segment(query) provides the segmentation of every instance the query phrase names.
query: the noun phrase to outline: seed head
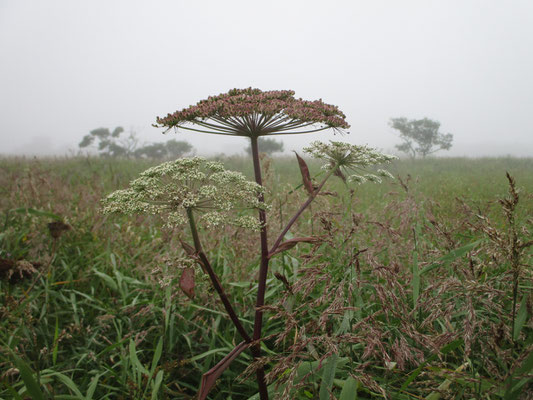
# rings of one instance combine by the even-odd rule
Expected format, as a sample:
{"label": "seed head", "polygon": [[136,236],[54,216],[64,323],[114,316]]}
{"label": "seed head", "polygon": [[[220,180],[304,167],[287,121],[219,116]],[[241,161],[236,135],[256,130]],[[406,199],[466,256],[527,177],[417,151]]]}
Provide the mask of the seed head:
{"label": "seed head", "polygon": [[199,127],[191,130],[197,130],[201,132],[240,136],[260,136],[272,134],[280,134],[303,133],[297,129],[314,125],[318,125],[320,130],[330,128],[340,130],[349,128],[345,115],[336,106],[325,103],[321,100],[310,101],[294,98],[294,91],[288,90],[263,91],[259,89],[249,88],[245,89],[233,89],[226,93],[210,97],[182,110],[177,111],[164,117],[158,117],[156,126],[171,128],[182,128],[187,129],[185,125],[198,125]]}

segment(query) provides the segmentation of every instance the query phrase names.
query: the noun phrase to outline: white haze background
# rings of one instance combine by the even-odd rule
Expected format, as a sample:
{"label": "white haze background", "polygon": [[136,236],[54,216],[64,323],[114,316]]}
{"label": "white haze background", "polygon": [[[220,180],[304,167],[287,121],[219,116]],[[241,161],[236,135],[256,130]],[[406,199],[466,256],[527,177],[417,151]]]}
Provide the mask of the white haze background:
{"label": "white haze background", "polygon": [[[439,155],[462,156],[508,155],[533,157],[533,1],[429,1],[244,1],[46,1],[0,0],[0,154],[66,154],[76,150],[80,139],[94,128],[122,126],[136,131],[144,142],[175,138],[191,141],[199,154],[242,153],[246,144],[243,139],[185,133],[162,135],[162,130],[151,127],[156,118],[232,88],[294,89],[297,97],[311,100],[321,98],[342,108],[352,126],[350,135],[342,138],[352,143],[368,144],[391,152],[400,139],[388,125],[390,117],[431,118],[442,122],[442,131],[454,134],[454,148]],[[304,138],[284,136],[286,150],[297,149],[314,139],[333,139],[333,134],[317,133]]]}

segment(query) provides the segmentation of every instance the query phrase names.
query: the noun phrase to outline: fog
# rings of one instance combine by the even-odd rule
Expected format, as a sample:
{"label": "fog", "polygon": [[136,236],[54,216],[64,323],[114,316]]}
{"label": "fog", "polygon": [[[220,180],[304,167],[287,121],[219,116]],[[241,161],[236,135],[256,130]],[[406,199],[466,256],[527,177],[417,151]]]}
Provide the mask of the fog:
{"label": "fog", "polygon": [[[233,88],[294,89],[297,97],[311,100],[322,98],[325,102],[338,105],[351,125],[350,134],[341,139],[357,144],[366,144],[391,152],[400,141],[397,133],[387,124],[392,117],[416,119],[427,117],[441,122],[441,132],[454,134],[453,149],[436,153],[442,156],[533,156],[533,2],[529,1],[333,1],[99,1],[39,1],[3,0],[0,5],[0,154],[74,154],[82,137],[94,128],[122,126],[137,133],[143,142],[179,139],[191,142],[199,154],[243,153],[246,142],[241,138],[216,137],[181,132],[162,135],[162,129],[151,127],[156,118]],[[286,150],[299,149],[311,140],[340,138],[322,132],[303,136],[282,136]]]}

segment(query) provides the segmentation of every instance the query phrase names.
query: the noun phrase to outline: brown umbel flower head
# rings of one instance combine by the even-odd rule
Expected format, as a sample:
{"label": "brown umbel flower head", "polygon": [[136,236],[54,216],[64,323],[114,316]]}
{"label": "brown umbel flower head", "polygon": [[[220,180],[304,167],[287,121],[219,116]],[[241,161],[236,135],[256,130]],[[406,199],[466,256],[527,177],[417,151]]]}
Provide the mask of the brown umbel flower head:
{"label": "brown umbel flower head", "polygon": [[[255,137],[273,134],[295,134],[315,132],[331,128],[338,131],[350,128],[345,116],[337,106],[326,104],[321,100],[309,101],[294,98],[295,92],[291,90],[273,91],[262,91],[258,89],[249,88],[247,89],[232,89],[227,93],[213,96],[199,102],[195,105],[157,119],[157,127],[180,128],[199,132],[237,136]],[[192,128],[191,125],[196,125],[200,128]]]}

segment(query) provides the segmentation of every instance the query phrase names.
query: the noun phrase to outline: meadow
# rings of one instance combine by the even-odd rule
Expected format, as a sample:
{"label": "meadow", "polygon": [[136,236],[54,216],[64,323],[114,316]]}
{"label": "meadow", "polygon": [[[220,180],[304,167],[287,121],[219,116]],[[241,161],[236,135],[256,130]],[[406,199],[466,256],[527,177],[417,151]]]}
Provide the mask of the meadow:
{"label": "meadow", "polygon": [[[397,160],[388,170],[397,178],[380,184],[346,185],[339,179],[331,180],[286,237],[315,237],[313,243],[301,243],[276,255],[270,262],[265,311],[263,358],[272,399],[533,399],[533,283],[532,276],[533,234],[533,159],[495,158],[430,158],[421,160]],[[113,190],[121,189],[153,162],[99,158],[37,159],[3,158],[0,167],[0,399],[193,399],[202,375],[241,341],[200,268],[195,271],[195,295],[186,295],[179,285],[181,270],[175,268],[174,260],[185,255],[179,240],[191,242],[187,231],[164,228],[156,217],[102,215],[100,200]],[[203,232],[204,247],[222,283],[234,303],[246,329],[252,330],[259,257],[254,234],[232,226],[213,232]],[[268,216],[271,240],[306,198],[295,158],[263,158],[263,174],[268,187],[267,200],[272,206]],[[219,378],[209,399],[258,399],[250,353],[244,351]],[[253,176],[250,158],[220,157],[226,167]],[[321,174],[320,163],[309,162],[312,177]]]}

